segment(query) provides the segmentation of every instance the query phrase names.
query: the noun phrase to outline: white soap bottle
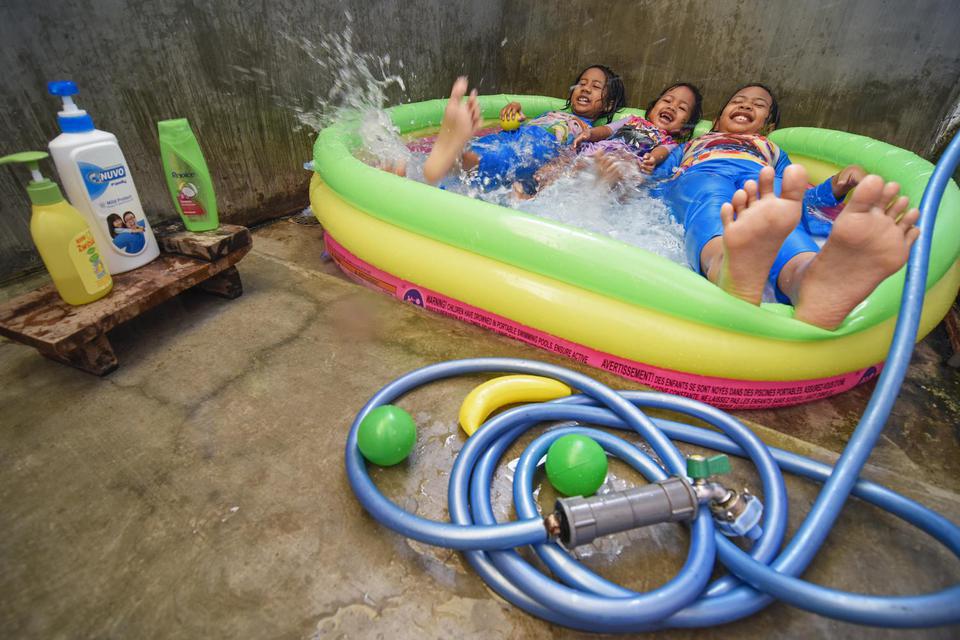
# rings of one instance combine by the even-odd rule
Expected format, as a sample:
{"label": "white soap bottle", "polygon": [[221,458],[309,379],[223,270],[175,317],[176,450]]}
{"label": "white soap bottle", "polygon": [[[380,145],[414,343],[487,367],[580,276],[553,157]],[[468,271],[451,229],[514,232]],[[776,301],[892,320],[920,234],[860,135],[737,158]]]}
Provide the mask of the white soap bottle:
{"label": "white soap bottle", "polygon": [[72,96],[79,92],[74,82],[68,81],[48,82],[48,92],[63,99],[63,109],[58,115],[58,123],[63,133],[50,142],[49,149],[69,200],[86,218],[111,274],[123,273],[148,263],[159,255],[159,248],[149,223],[144,213],[127,163],[114,135],[95,128],[91,117],[75,105]]}

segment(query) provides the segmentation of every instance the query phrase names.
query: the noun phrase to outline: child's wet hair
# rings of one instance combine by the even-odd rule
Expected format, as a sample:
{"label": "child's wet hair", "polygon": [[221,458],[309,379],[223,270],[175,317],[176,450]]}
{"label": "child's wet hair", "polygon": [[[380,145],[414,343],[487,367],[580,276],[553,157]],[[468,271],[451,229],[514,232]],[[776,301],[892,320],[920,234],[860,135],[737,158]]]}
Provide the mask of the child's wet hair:
{"label": "child's wet hair", "polygon": [[659,100],[670,91],[678,87],[684,87],[689,89],[694,95],[694,103],[689,114],[689,118],[682,128],[680,133],[673,137],[678,141],[685,141],[690,138],[696,126],[701,119],[703,114],[702,105],[702,95],[698,87],[690,83],[684,82],[678,82],[667,87],[653,100],[649,104],[645,110],[645,114],[649,114]]}
{"label": "child's wet hair", "polygon": [[606,80],[603,92],[603,111],[594,119],[598,122],[600,118],[606,117],[608,125],[612,121],[614,114],[626,106],[626,94],[624,84],[620,76],[611,69],[604,65],[594,64],[583,69],[576,77],[572,84],[564,108],[570,110],[573,91],[578,84],[583,74],[590,69],[600,69],[605,75]]}
{"label": "child's wet hair", "polygon": [[742,85],[735,89],[731,95],[724,101],[714,122],[714,129],[721,116],[723,111],[738,93],[744,89],[751,87],[757,87],[763,89],[770,95],[771,103],[769,113],[763,126],[769,130],[774,130],[779,127],[780,121],[780,111],[778,102],[775,94],[771,88],[764,84],[757,82],[750,82]]}

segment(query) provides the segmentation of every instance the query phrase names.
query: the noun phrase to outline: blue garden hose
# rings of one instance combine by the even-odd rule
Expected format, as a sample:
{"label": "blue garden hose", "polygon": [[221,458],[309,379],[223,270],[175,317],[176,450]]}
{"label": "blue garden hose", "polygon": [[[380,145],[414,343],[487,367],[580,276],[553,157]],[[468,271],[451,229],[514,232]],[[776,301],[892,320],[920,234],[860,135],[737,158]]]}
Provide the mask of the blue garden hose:
{"label": "blue garden hose", "polygon": [[[443,362],[413,371],[389,383],[367,402],[350,428],[345,453],[348,478],[359,501],[373,517],[396,532],[425,543],[460,550],[489,586],[514,605],[553,623],[591,632],[623,632],[675,627],[704,627],[739,620],[778,600],[809,611],[848,622],[886,627],[926,627],[960,623],[960,585],[919,596],[874,596],[845,592],[816,585],[799,578],[818,552],[850,494],[879,507],[926,532],[960,557],[960,528],[941,515],[886,488],[858,477],[882,430],[905,376],[919,324],[935,217],[943,192],[960,160],[960,136],[951,141],[932,174],[920,204],[920,236],[912,249],[900,312],[886,364],[866,410],[840,458],[833,467],[766,445],[738,420],[720,410],[691,399],[655,392],[617,392],[582,374],[558,366],[518,359],[484,358]],[[686,562],[674,578],[652,592],[635,593],[592,573],[549,538],[533,497],[533,480],[537,464],[553,441],[568,433],[584,433],[651,481],[686,475],[686,462],[673,439],[751,459],[764,487],[764,531],[747,553],[718,532],[706,506],[690,526],[691,542]],[[504,372],[551,377],[579,390],[581,394],[546,403],[521,406],[495,416],[467,440],[452,466],[448,492],[450,523],[427,520],[401,509],[381,494],[371,479],[357,445],[358,426],[372,409],[391,402],[421,385],[449,377],[483,372]],[[496,522],[490,501],[490,487],[499,458],[521,434],[544,421],[571,421],[636,432],[654,449],[663,466],[629,442],[604,431],[573,425],[552,429],[532,442],[521,456],[513,479],[517,522]],[[781,549],[786,532],[788,503],[782,473],[786,471],[824,484],[817,499],[794,537]],[[645,408],[664,409],[703,420],[719,432],[647,416]],[[531,545],[557,581],[541,572],[513,549]],[[731,574],[707,584],[717,559]]]}

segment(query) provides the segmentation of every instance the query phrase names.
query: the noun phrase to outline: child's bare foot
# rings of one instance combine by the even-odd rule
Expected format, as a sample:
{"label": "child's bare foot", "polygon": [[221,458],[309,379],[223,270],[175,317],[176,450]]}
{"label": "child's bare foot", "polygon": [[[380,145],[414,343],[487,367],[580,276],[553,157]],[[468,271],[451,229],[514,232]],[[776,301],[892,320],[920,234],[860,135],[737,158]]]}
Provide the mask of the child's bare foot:
{"label": "child's bare foot", "polygon": [[899,186],[892,182],[885,184],[880,176],[870,175],[863,179],[836,220],[826,243],[820,252],[804,269],[800,277],[797,296],[794,302],[797,319],[831,330],[837,327],[855,306],[861,302],[886,278],[901,268],[907,261],[912,244],[919,235],[919,229],[914,226],[919,217],[918,209],[907,210],[907,197],[898,197]]}
{"label": "child's bare foot", "polygon": [[802,214],[802,204],[807,182],[807,173],[801,165],[791,165],[783,174],[781,196],[774,193],[774,170],[768,166],[761,171],[758,182],[749,181],[733,195],[732,201],[721,206],[721,217],[724,228],[722,239],[722,258],[718,265],[712,265],[707,276],[725,291],[752,304],[759,304],[771,267],[784,241],[797,225]]}
{"label": "child's bare foot", "polygon": [[437,139],[424,165],[424,178],[431,183],[439,182],[453,167],[462,154],[465,146],[468,141],[480,127],[481,121],[480,109],[476,90],[471,91],[467,101],[463,101],[468,85],[467,78],[461,76],[454,83],[443,117]]}

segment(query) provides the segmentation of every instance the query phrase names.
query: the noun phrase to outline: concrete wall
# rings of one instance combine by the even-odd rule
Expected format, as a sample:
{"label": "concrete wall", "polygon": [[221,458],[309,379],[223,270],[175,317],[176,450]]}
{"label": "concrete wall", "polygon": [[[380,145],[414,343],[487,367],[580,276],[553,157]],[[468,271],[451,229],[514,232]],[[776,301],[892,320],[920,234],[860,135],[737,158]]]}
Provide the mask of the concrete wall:
{"label": "concrete wall", "polygon": [[960,4],[955,0],[713,0],[638,1],[607,4],[568,0],[515,0],[505,18],[500,82],[517,92],[567,87],[579,69],[593,63],[607,63],[625,78],[632,106],[645,106],[664,86],[682,80],[697,84],[704,94],[706,117],[713,117],[731,92],[742,83],[759,81],[777,90],[783,116],[781,126],[815,126],[840,129],[876,137],[925,155],[933,147],[939,124],[955,108],[960,77]]}
{"label": "concrete wall", "polygon": [[[221,1],[186,0],[155,2],[148,0],[3,0],[0,11],[0,155],[28,149],[42,150],[57,133],[55,118],[59,101],[46,93],[47,80],[70,78],[80,85],[79,104],[90,112],[98,127],[115,133],[129,162],[146,211],[154,224],[175,218],[161,171],[155,121],[182,116],[191,120],[212,171],[223,220],[245,225],[305,206],[308,175],[301,167],[311,156],[312,132],[300,126],[294,110],[314,107],[316,96],[325,96],[335,80],[298,43],[303,37],[318,45],[325,33],[341,33],[348,24],[344,12],[352,13],[355,50],[377,55],[390,54],[393,70],[401,59],[409,93],[393,95],[394,101],[433,98],[448,90],[451,79],[461,72],[481,79],[487,93],[496,89],[497,54],[477,55],[481,51],[498,51],[502,0],[474,3],[433,0],[376,1],[296,0]],[[22,187],[26,177],[4,167],[0,169],[0,280],[40,264],[28,233],[29,204]],[[55,174],[49,162],[46,173]]]}
{"label": "concrete wall", "polygon": [[[320,43],[323,33],[340,33],[348,24],[343,12],[352,12],[355,51],[391,56],[394,68],[401,59],[408,92],[391,96],[395,102],[442,96],[457,73],[468,73],[484,92],[508,91],[563,95],[579,68],[599,60],[615,68],[626,78],[631,105],[643,105],[665,85],[680,78],[699,84],[704,92],[709,115],[740,82],[762,81],[779,89],[785,125],[826,126],[875,136],[928,156],[956,126],[960,81],[960,5],[954,0],[811,0],[804,2],[785,0],[638,0],[609,4],[571,0],[524,0],[481,2],[441,0],[261,0],[257,1],[191,0],[163,3],[140,0],[4,0],[0,12],[0,153],[43,148],[56,133],[57,101],[45,93],[46,80],[69,77],[81,85],[80,104],[90,111],[99,127],[116,133],[131,164],[146,210],[154,223],[175,218],[161,176],[155,122],[165,118],[185,116],[192,120],[213,171],[224,221],[248,224],[298,208],[306,202],[307,174],[300,168],[310,155],[312,134],[299,126],[295,109],[308,109],[332,87],[332,75],[310,59],[298,39]],[[21,187],[24,177],[0,168],[0,280],[40,264],[26,230],[30,209]]]}

